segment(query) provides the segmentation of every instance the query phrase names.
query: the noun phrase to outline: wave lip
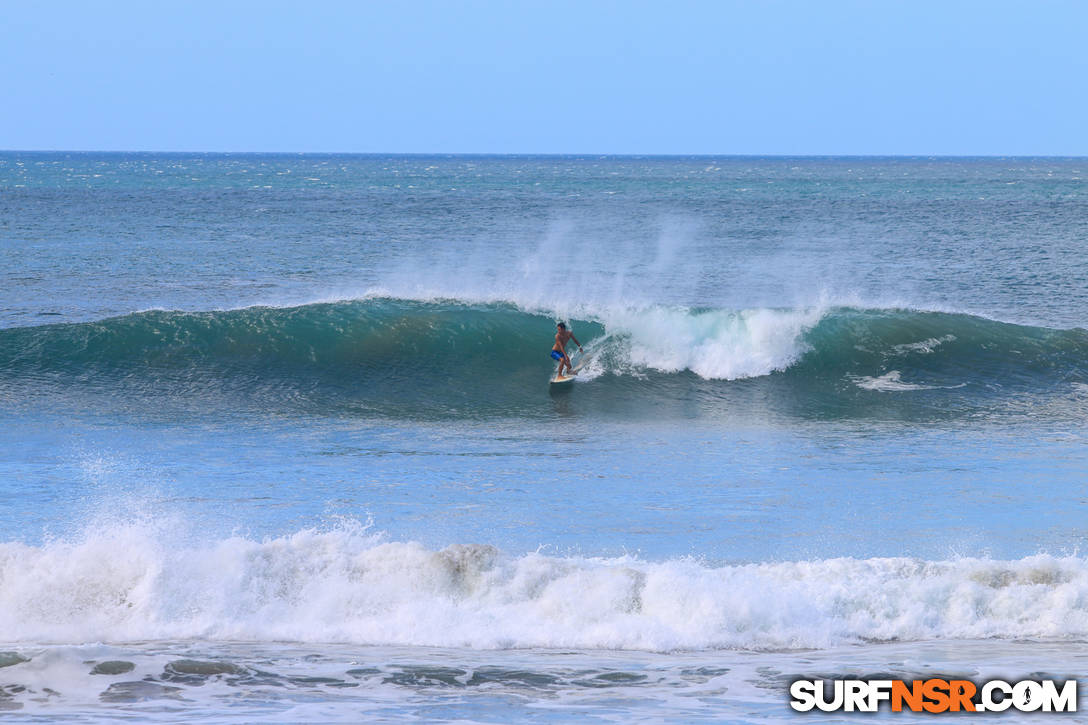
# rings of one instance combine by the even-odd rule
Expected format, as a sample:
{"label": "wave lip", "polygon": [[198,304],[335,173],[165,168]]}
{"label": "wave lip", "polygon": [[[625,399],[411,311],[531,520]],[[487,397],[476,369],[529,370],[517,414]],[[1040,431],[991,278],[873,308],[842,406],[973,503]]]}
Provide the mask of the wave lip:
{"label": "wave lip", "polygon": [[288,536],[260,541],[236,537],[187,548],[172,546],[163,531],[139,526],[116,528],[76,541],[56,541],[37,548],[16,543],[0,544],[0,627],[21,642],[112,642],[183,639],[320,642],[479,648],[550,648],[667,650],[824,648],[864,641],[999,638],[1074,638],[1088,635],[1088,561],[1040,555],[1012,561],[976,559],[933,561],[899,558],[825,560],[716,566],[690,559],[649,562],[633,558],[556,557],[535,553],[514,557],[486,545],[461,544],[434,551],[417,544],[387,541],[350,521],[334,531],[303,530]]}

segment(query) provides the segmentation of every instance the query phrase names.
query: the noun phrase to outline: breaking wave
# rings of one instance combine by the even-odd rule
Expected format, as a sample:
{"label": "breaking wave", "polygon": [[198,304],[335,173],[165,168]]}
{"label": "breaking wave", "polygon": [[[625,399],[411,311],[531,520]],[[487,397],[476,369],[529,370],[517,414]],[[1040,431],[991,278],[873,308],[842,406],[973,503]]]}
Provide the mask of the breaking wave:
{"label": "breaking wave", "polygon": [[906,558],[837,559],[721,566],[693,559],[646,561],[635,558],[558,557],[541,554],[510,555],[487,545],[461,544],[434,551],[418,544],[389,541],[350,520],[331,530],[306,529],[284,537],[259,540],[237,537],[179,546],[162,526],[133,524],[98,531],[81,539],[52,541],[41,546],[0,543],[0,627],[11,642],[119,642],[197,638],[205,640],[335,642],[483,648],[684,649],[780,649],[823,648],[863,641],[1000,638],[1071,638],[1088,636],[1088,564],[1082,558],[1039,555],[1012,561],[977,559],[930,561]]}
{"label": "breaking wave", "polygon": [[[548,356],[556,318],[545,311],[523,309],[513,305],[374,298],[285,308],[262,307],[210,312],[144,311],[102,321],[0,329],[0,389],[46,391],[86,389],[154,397],[230,397],[283,406],[344,407],[396,415],[401,409],[453,414],[468,409],[514,414],[537,408],[553,363]],[[725,310],[652,306],[590,309],[570,323],[592,358],[580,380],[599,401],[629,399],[636,389],[659,406],[662,400],[696,397],[704,401],[731,395],[730,382],[741,381],[771,383],[790,396],[830,396],[862,405],[869,395],[954,394],[970,400],[1011,392],[1043,393],[1088,382],[1088,332],[1009,324],[970,315],[897,309],[831,308]]]}

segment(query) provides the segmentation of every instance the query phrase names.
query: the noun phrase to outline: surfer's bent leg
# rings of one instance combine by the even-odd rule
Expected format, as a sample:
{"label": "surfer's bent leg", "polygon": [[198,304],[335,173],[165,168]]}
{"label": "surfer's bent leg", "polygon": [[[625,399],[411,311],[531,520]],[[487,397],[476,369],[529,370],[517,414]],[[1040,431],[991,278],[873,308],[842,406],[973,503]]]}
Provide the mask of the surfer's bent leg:
{"label": "surfer's bent leg", "polygon": [[556,375],[561,377],[563,370],[564,364],[566,360],[565,352],[561,352],[553,349],[551,352],[551,358],[559,362],[559,366]]}

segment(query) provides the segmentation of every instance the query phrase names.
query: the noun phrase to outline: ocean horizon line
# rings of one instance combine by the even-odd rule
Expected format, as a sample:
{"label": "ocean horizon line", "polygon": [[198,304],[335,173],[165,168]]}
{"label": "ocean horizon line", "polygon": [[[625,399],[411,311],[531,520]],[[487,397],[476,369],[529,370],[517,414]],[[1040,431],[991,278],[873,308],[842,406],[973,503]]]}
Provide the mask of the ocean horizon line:
{"label": "ocean horizon line", "polygon": [[824,160],[828,159],[919,160],[959,160],[1042,159],[1073,160],[1088,159],[1088,154],[956,154],[938,153],[934,154],[858,153],[703,153],[563,152],[387,151],[304,151],[282,150],[170,150],[106,149],[0,149],[0,154],[30,154],[57,155],[61,154],[122,156],[127,155],[204,156],[307,156],[316,157],[331,156],[433,158],[509,158],[678,159]]}

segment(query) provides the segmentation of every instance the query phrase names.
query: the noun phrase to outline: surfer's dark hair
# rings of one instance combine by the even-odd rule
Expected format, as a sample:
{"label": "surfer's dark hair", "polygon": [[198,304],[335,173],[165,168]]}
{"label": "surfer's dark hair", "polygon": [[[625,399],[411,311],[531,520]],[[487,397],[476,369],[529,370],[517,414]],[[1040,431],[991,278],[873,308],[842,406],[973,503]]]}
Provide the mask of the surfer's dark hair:
{"label": "surfer's dark hair", "polygon": [[562,329],[566,329],[566,325],[565,323],[560,321],[560,322],[557,323],[557,327],[561,328]]}

